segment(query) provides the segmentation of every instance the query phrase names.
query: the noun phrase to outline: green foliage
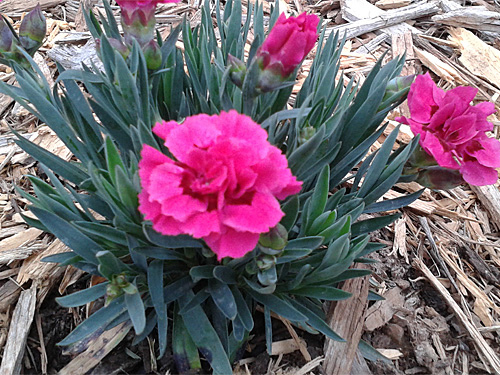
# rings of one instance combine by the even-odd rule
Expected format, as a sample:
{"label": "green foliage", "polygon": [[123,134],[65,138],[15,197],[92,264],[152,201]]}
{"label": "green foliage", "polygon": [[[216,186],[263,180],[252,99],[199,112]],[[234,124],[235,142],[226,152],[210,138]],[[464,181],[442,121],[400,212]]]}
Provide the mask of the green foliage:
{"label": "green foliage", "polygon": [[[263,305],[268,345],[272,338],[270,312],[277,313],[297,325],[337,340],[343,340],[325,323],[321,300],[336,301],[348,298],[349,294],[337,288],[342,280],[366,275],[366,271],[348,268],[377,248],[369,243],[367,234],[391,223],[398,215],[382,215],[366,220],[359,219],[361,214],[393,210],[411,203],[420,193],[378,203],[379,198],[398,181],[404,164],[416,145],[415,141],[393,152],[398,129],[394,130],[376,153],[369,154],[370,148],[383,132],[385,114],[404,100],[404,90],[382,101],[388,82],[399,75],[404,60],[394,60],[382,67],[381,59],[361,86],[336,84],[334,78],[340,70],[340,53],[343,43],[337,36],[321,34],[318,50],[309,74],[296,98],[293,110],[286,109],[294,81],[273,92],[253,97],[246,90],[255,78],[250,57],[247,61],[247,73],[241,90],[228,79],[228,54],[244,61],[244,45],[251,28],[255,37],[249,53],[251,57],[264,39],[263,5],[250,3],[244,23],[240,1],[228,1],[222,14],[218,0],[215,10],[221,39],[218,46],[208,3],[202,10],[201,23],[194,28],[186,21],[161,43],[162,67],[150,72],[140,47],[135,43],[126,59],[110,45],[109,38],[120,39],[117,25],[91,13],[86,16],[91,33],[100,40],[100,54],[104,68],[86,67],[81,71],[66,71],[60,66],[56,86],[52,89],[29,55],[30,68],[12,62],[19,86],[12,86],[0,81],[0,92],[11,96],[50,127],[73,153],[76,160],[64,161],[18,135],[17,144],[45,166],[51,184],[34,177],[30,178],[36,197],[25,194],[37,219],[29,223],[52,233],[73,251],[46,260],[72,265],[107,279],[106,283],[57,299],[64,306],[76,306],[104,297],[107,304],[80,324],[60,345],[69,345],[130,318],[139,341],[157,330],[160,357],[164,355],[169,339],[173,342],[174,355],[181,369],[200,369],[199,353],[209,361],[216,374],[231,373],[231,363],[254,327],[253,315],[256,305]],[[144,223],[137,209],[140,188],[137,163],[143,144],[163,148],[151,131],[153,124],[161,119],[179,121],[187,116],[200,113],[214,114],[231,109],[248,114],[268,131],[269,141],[286,152],[291,171],[304,182],[302,192],[281,204],[285,215],[281,222],[288,232],[288,243],[281,251],[260,246],[240,259],[225,259],[219,263],[202,241],[186,236],[163,236],[154,231],[149,223]],[[184,51],[176,48],[175,42],[182,31]],[[167,336],[169,316],[173,318],[172,338]],[[278,18],[278,10],[271,12],[271,24]],[[110,6],[104,1],[106,13],[111,14]],[[350,175],[362,161],[356,175]],[[343,184],[352,179],[351,187]]]}

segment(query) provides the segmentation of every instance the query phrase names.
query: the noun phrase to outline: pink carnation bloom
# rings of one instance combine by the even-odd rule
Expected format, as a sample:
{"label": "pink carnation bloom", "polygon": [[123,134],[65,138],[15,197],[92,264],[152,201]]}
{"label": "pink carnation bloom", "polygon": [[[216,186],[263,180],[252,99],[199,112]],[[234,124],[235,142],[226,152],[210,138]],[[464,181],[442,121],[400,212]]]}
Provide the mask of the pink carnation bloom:
{"label": "pink carnation bloom", "polygon": [[217,255],[219,260],[227,256],[237,258],[254,249],[261,233],[267,232],[279,222],[283,216],[278,200],[299,192],[302,184],[291,173],[285,156],[267,141],[267,132],[248,117],[232,111],[212,116],[202,114],[188,117],[181,125],[174,121],[157,123],[152,131],[165,141],[165,145],[176,160],[145,144],[141,154],[142,158],[139,164],[139,174],[143,188],[139,196],[139,210],[145,215],[145,219],[152,221],[155,230],[165,235],[188,234],[196,238],[202,238]]}
{"label": "pink carnation bloom", "polygon": [[487,121],[487,116],[495,112],[494,103],[484,102],[474,106],[470,105],[478,90],[472,87],[458,87],[446,92],[436,86],[428,73],[417,77],[410,89],[408,96],[408,103],[411,118],[402,117],[395,119],[410,126],[413,134],[420,134],[420,144],[425,151],[434,158],[440,166],[460,171],[465,181],[472,185],[482,186],[495,183],[498,178],[498,172],[494,169],[500,167],[500,142],[496,139],[487,137],[486,132],[493,130],[493,124]]}
{"label": "pink carnation bloom", "polygon": [[318,16],[314,15],[306,15],[304,12],[297,17],[291,17],[287,18],[283,12],[279,17],[265,40],[257,52],[257,58],[262,58],[262,69],[267,70],[271,70],[285,78],[289,76],[302,61],[312,49],[318,37],[317,27],[319,22]]}
{"label": "pink carnation bloom", "polygon": [[147,25],[149,21],[154,15],[155,10],[158,3],[176,3],[180,0],[116,0],[121,9],[121,14],[123,18],[123,22],[127,25],[132,24],[135,18],[139,18],[142,25]]}

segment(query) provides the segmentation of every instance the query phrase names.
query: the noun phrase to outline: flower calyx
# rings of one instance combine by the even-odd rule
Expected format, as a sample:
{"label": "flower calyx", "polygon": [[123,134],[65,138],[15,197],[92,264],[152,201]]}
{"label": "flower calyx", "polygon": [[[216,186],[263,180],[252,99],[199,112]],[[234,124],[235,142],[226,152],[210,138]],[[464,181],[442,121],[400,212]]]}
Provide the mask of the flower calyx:
{"label": "flower calyx", "polygon": [[112,278],[106,288],[106,296],[105,305],[107,305],[115,299],[124,294],[134,294],[138,292],[137,287],[133,284],[128,281],[127,276],[123,273],[111,276]]}
{"label": "flower calyx", "polygon": [[46,20],[41,10],[40,4],[39,4],[24,17],[21,23],[19,31],[19,40],[22,47],[32,56],[42,46],[46,33],[47,26],[46,25]]}

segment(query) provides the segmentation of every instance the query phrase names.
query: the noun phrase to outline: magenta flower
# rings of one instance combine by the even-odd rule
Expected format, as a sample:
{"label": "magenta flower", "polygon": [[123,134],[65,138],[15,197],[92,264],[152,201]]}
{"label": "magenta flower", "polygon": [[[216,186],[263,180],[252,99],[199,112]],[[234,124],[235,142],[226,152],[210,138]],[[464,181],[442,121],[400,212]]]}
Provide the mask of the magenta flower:
{"label": "magenta flower", "polygon": [[297,17],[291,17],[287,18],[283,12],[279,17],[265,40],[257,52],[257,58],[262,57],[262,68],[265,70],[271,70],[279,74],[284,78],[288,77],[302,61],[312,49],[318,37],[317,27],[319,22],[318,16],[314,15],[307,15],[304,12]]}
{"label": "magenta flower", "polygon": [[425,151],[434,158],[440,166],[460,171],[465,181],[472,185],[482,186],[495,183],[498,178],[498,172],[494,169],[500,167],[500,141],[487,137],[486,132],[493,130],[493,124],[487,121],[487,116],[495,112],[494,103],[484,102],[474,106],[470,105],[478,90],[472,87],[458,87],[446,92],[437,87],[428,73],[417,77],[410,89],[408,96],[408,102],[411,118],[402,117],[395,119],[410,126],[413,134],[420,134],[420,144]]}
{"label": "magenta flower", "polygon": [[154,39],[155,25],[155,10],[158,3],[175,3],[180,0],[116,0],[121,10],[121,22],[127,43],[131,44],[132,42],[131,37],[137,40],[142,47]]}
{"label": "magenta flower", "polygon": [[280,221],[283,216],[278,200],[299,192],[302,184],[291,173],[285,156],[267,141],[267,132],[248,117],[232,111],[212,116],[202,114],[189,117],[181,125],[174,121],[158,123],[152,131],[165,141],[165,145],[173,156],[175,161],[153,147],[145,145],[141,153],[142,159],[138,165],[142,188],[139,198],[139,210],[145,215],[145,219],[152,221],[155,230],[165,235],[188,234],[196,238],[202,238],[220,259],[227,257],[237,258],[254,249],[261,233],[266,233]]}
{"label": "magenta flower", "polygon": [[312,49],[318,37],[317,27],[320,19],[315,15],[306,15],[304,12],[297,17],[287,17],[282,13],[277,20],[267,37],[259,48],[255,57],[260,69],[259,77],[257,87],[261,92],[267,92],[278,88],[292,73]]}

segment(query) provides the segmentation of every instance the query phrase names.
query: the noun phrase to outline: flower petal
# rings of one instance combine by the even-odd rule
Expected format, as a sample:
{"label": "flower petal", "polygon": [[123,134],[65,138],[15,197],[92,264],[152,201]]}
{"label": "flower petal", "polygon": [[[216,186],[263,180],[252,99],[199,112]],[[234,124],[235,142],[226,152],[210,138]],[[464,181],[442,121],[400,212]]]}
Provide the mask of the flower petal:
{"label": "flower petal", "polygon": [[278,223],[284,215],[277,200],[272,195],[256,192],[250,205],[226,205],[223,210],[222,215],[222,223],[236,230],[257,233],[262,233],[267,231]]}
{"label": "flower petal", "polygon": [[487,167],[482,165],[476,161],[466,161],[460,170],[465,181],[472,185],[478,186],[491,185],[496,183],[498,179],[498,173],[496,169]]}
{"label": "flower petal", "polygon": [[207,244],[217,256],[219,261],[225,257],[240,258],[255,248],[258,242],[260,235],[256,233],[246,232],[240,232],[228,227],[227,227],[220,233],[214,233],[204,238],[204,239]]}

